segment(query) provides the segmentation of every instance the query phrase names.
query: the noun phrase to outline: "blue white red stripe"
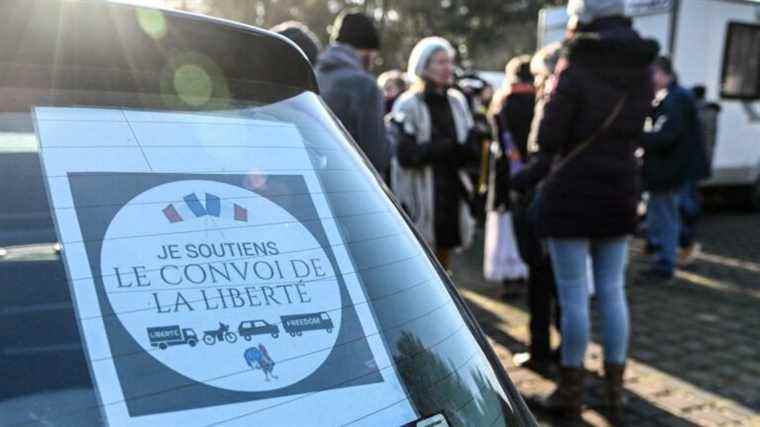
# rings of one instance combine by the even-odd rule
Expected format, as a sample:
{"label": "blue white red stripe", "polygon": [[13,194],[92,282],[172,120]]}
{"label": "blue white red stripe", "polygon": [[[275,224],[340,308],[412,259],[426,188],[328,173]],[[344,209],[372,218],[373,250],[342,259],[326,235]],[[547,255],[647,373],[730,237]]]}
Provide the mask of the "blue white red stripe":
{"label": "blue white red stripe", "polygon": [[172,204],[167,205],[162,211],[164,215],[170,223],[183,222],[185,218],[193,216],[197,218],[206,216],[221,217],[224,210],[225,215],[231,215],[235,221],[244,222],[248,222],[248,210],[239,204],[233,203],[228,205],[231,209],[227,208],[223,209],[220,197],[206,192],[203,204],[194,192],[183,197],[183,202],[180,208]]}

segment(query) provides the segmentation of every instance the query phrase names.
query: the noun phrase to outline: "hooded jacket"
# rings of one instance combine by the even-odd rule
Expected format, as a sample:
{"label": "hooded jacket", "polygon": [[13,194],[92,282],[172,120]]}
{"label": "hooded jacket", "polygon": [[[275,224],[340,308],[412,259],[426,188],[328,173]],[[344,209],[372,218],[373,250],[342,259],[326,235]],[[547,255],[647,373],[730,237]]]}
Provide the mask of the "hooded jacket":
{"label": "hooded jacket", "polygon": [[390,153],[383,120],[384,102],[382,94],[373,76],[364,70],[357,52],[348,44],[334,43],[321,55],[316,68],[316,76],[322,97],[363,151],[375,168],[383,175],[387,172],[390,160]]}
{"label": "hooded jacket", "polygon": [[[639,169],[635,153],[642,135],[645,118],[649,112],[654,94],[649,68],[659,50],[657,42],[643,39],[633,30],[630,19],[614,17],[596,20],[565,44],[566,67],[559,73],[555,88],[535,118],[536,122],[531,137],[541,149],[525,170],[513,178],[513,187],[525,189],[534,186],[543,179],[538,217],[541,234],[547,237],[562,238],[597,238],[616,237],[632,233],[636,226],[636,212],[640,191]],[[625,100],[621,112],[606,131],[602,132],[589,146],[558,169],[551,171],[553,162],[563,158],[598,131],[621,100]]]}

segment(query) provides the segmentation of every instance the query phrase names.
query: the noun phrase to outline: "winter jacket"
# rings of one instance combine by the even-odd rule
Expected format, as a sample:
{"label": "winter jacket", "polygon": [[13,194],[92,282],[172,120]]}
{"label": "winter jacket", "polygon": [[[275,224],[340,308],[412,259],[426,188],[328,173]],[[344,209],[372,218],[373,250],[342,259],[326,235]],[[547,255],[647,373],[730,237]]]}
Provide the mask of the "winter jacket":
{"label": "winter jacket", "polygon": [[503,132],[509,132],[512,138],[513,142],[516,146],[523,160],[527,159],[528,155],[527,145],[533,119],[536,100],[536,96],[532,86],[515,85],[520,89],[508,95],[496,119],[496,123],[499,133],[499,140],[504,144],[502,136]]}
{"label": "winter jacket", "polygon": [[326,103],[339,119],[377,170],[383,173],[389,167],[390,153],[383,119],[384,99],[374,77],[363,69],[360,58],[350,45],[336,43],[329,46],[321,56],[316,68],[316,75],[321,94]]}
{"label": "winter jacket", "polygon": [[645,150],[643,169],[644,188],[653,192],[661,192],[677,190],[686,183],[699,181],[709,176],[709,169],[706,143],[696,104],[691,93],[674,82],[668,87],[667,92],[658,96],[652,112],[646,120],[645,132],[642,138],[642,146]]}
{"label": "winter jacket", "polygon": [[[632,233],[636,225],[636,211],[640,191],[639,176],[635,154],[654,95],[649,68],[659,50],[657,42],[643,39],[633,30],[629,19],[615,17],[597,20],[564,44],[566,65],[559,72],[555,88],[535,118],[537,122],[531,136],[540,149],[526,169],[512,179],[513,187],[526,189],[545,179],[541,191],[538,218],[542,236],[558,238],[601,238],[621,236]],[[599,130],[621,99],[625,102],[621,112],[608,129],[600,134],[588,147],[561,167],[550,172],[555,161],[560,161]]]}
{"label": "winter jacket", "polygon": [[505,211],[510,209],[510,175],[518,171],[511,171],[510,152],[510,145],[517,151],[521,160],[525,161],[528,155],[527,142],[534,114],[536,97],[531,85],[509,94],[504,101],[502,107],[493,118],[494,130],[494,140],[498,142],[498,149],[492,149],[488,191],[487,210],[492,211],[498,210]]}
{"label": "winter jacket", "polygon": [[462,246],[467,246],[470,242],[474,225],[461,192],[461,188],[453,188],[444,195],[450,199],[444,204],[458,212],[436,210],[436,206],[442,206],[435,197],[442,197],[440,185],[436,186],[436,171],[444,164],[449,164],[460,179],[467,179],[463,172],[457,170],[470,155],[467,147],[468,137],[473,126],[472,118],[464,96],[458,91],[450,89],[445,96],[450,109],[456,140],[441,140],[442,132],[433,130],[433,119],[424,93],[413,89],[402,94],[394,105],[392,113],[394,120],[401,124],[404,135],[398,143],[396,158],[392,161],[391,174],[392,188],[399,201],[411,218],[416,228],[432,247],[437,247],[436,225],[453,221],[441,221],[435,217],[441,215],[455,216],[460,222],[454,231]]}

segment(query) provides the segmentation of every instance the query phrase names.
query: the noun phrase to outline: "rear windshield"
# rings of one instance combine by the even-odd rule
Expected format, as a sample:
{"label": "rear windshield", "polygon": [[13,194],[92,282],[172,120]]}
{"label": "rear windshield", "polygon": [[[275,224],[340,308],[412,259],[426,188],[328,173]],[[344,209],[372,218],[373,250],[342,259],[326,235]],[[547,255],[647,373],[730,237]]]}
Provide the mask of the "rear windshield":
{"label": "rear windshield", "polygon": [[1,88],[7,102],[0,117],[0,186],[5,201],[0,209],[0,331],[0,426],[136,424],[251,425],[254,421],[277,425],[402,425],[441,414],[450,425],[519,425],[510,391],[505,389],[437,267],[315,93],[271,86],[267,91],[281,93],[282,101],[260,104],[205,99],[203,111],[173,109],[159,96],[118,93],[38,93],[32,89]]}

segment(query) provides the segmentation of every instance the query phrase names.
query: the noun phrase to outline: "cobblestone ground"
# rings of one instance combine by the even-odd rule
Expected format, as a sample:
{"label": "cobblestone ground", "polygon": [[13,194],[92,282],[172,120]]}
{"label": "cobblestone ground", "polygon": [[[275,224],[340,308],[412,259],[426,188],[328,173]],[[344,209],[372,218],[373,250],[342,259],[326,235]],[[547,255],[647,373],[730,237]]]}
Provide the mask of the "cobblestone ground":
{"label": "cobblestone ground", "polygon": [[[633,242],[628,285],[632,322],[631,350],[626,382],[628,398],[627,418],[630,426],[760,426],[760,216],[723,213],[705,216],[699,233],[703,252],[692,267],[678,271],[676,280],[663,286],[644,283],[635,277],[646,265],[640,241]],[[515,367],[512,361],[513,353],[527,351],[528,333],[528,313],[523,298],[504,301],[500,285],[486,283],[482,276],[482,237],[472,250],[460,255],[456,261],[454,279],[491,340],[493,346],[513,381],[525,396],[550,392],[554,386],[551,378],[545,378],[529,370]],[[602,358],[596,318],[594,337],[585,366],[592,372],[583,420],[590,426],[608,425],[600,407]],[[561,421],[536,413],[541,425],[562,425]]]}

